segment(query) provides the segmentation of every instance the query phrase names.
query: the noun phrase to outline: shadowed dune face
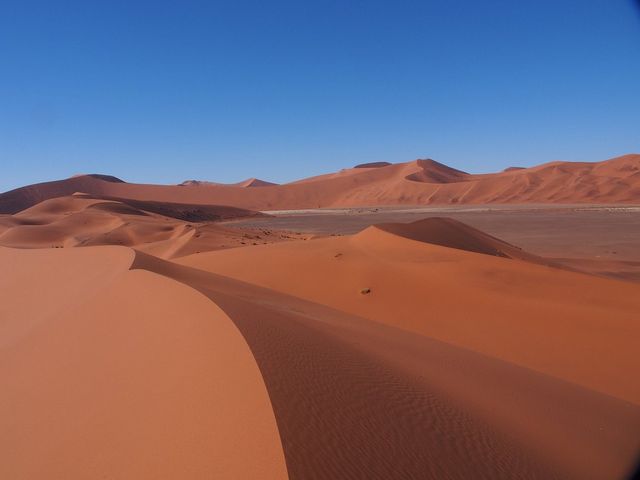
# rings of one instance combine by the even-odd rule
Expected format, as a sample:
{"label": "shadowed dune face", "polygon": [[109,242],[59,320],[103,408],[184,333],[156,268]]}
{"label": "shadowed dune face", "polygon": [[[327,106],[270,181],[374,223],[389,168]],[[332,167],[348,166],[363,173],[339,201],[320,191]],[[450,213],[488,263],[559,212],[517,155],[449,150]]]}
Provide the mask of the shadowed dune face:
{"label": "shadowed dune face", "polygon": [[376,168],[385,167],[391,165],[391,163],[387,162],[369,162],[371,163],[367,163],[359,164],[352,168]]}
{"label": "shadowed dune face", "polygon": [[397,164],[371,164],[282,185],[272,185],[260,180],[252,179],[232,185],[186,182],[181,186],[145,185],[103,180],[101,176],[84,176],[23,187],[0,195],[0,213],[15,213],[49,198],[64,196],[80,191],[92,194],[126,199],[173,203],[229,205],[250,210],[273,210],[382,205],[473,204],[507,203],[516,204],[541,203],[635,203],[640,197],[640,155],[629,155],[595,163],[573,162],[554,162],[538,166],[491,174],[471,175],[429,159]]}
{"label": "shadowed dune face", "polygon": [[462,182],[466,181],[470,176],[469,174],[452,168],[430,159],[425,160],[417,160],[416,165],[421,169],[416,172],[406,176],[406,179],[417,182],[441,184],[449,183]]}
{"label": "shadowed dune face", "polygon": [[144,215],[144,211],[158,214],[167,217],[188,221],[212,221],[248,217],[261,216],[265,214],[240,208],[221,205],[207,205],[161,202],[148,201],[113,197],[101,195],[98,196],[75,192],[71,197],[56,197],[21,211],[18,215],[26,218],[36,216],[40,214],[57,214],[76,211],[84,206],[116,212],[116,209],[124,213],[134,213]]}
{"label": "shadowed dune face", "polygon": [[522,259],[537,263],[544,263],[543,259],[527,253],[516,247],[460,222],[450,218],[438,217],[431,217],[408,224],[396,223],[376,225],[370,228],[381,230],[397,236],[425,243],[433,244],[451,248],[501,257]]}
{"label": "shadowed dune face", "polygon": [[[146,201],[105,197],[98,198],[121,204],[132,209],[142,210],[164,216],[181,220],[193,222],[214,221],[229,219],[260,216],[264,214],[243,209],[227,206],[188,204]],[[100,204],[105,206],[110,204]]]}
{"label": "shadowed dune face", "polygon": [[[327,307],[215,275],[140,256],[134,266],[150,269],[191,285],[216,302],[230,315],[249,343],[264,376],[279,426],[290,478],[455,478],[583,478],[622,475],[628,468],[638,445],[634,431],[640,424],[639,407],[563,381],[405,331],[396,329],[390,317],[386,326]],[[308,274],[319,275],[318,268],[307,263]]]}

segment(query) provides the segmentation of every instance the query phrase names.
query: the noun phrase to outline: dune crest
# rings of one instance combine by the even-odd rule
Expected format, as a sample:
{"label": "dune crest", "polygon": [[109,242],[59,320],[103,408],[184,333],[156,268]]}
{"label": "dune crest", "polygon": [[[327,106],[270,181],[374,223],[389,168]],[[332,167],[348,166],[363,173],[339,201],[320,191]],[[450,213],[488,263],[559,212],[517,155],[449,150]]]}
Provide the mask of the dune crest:
{"label": "dune crest", "polygon": [[369,229],[378,229],[388,233],[420,242],[428,243],[461,250],[495,256],[525,260],[541,263],[545,261],[512,245],[456,220],[445,217],[432,217],[407,224],[398,223],[380,224],[375,225],[358,234],[358,236],[366,236]]}
{"label": "dune crest", "polygon": [[[533,167],[488,174],[469,174],[429,159],[388,165],[376,162],[376,167],[358,167],[309,178],[282,185],[272,185],[260,180],[252,179],[233,185],[224,185],[191,181],[181,186],[136,184],[107,181],[98,176],[84,176],[27,186],[0,194],[0,213],[15,213],[48,198],[66,196],[78,191],[124,199],[174,203],[227,205],[252,210],[277,210],[359,206],[410,205],[569,203],[634,203],[640,199],[640,155],[632,154],[600,162],[553,162]],[[206,185],[207,188],[192,188],[188,185]],[[258,186],[266,188],[246,188]]]}
{"label": "dune crest", "polygon": [[416,160],[415,164],[420,170],[405,177],[408,180],[425,183],[436,183],[434,184],[463,182],[470,176],[468,173],[449,167],[432,159]]}
{"label": "dune crest", "polygon": [[111,175],[97,174],[77,174],[70,177],[72,178],[85,177],[93,178],[109,182],[120,183],[125,183],[124,181],[117,177]]}
{"label": "dune crest", "polygon": [[197,187],[202,186],[206,187],[221,186],[225,186],[234,187],[234,186],[247,188],[250,187],[254,187],[273,186],[278,184],[255,178],[249,178],[247,179],[236,183],[228,184],[220,183],[208,181],[192,180],[187,180],[180,183],[179,186],[193,186]]}
{"label": "dune crest", "polygon": [[[333,308],[195,269],[141,255],[134,264],[188,284],[219,304],[237,325],[255,354],[271,397],[291,478],[317,479],[367,476],[373,479],[414,478],[570,478],[619,476],[627,472],[637,444],[634,431],[640,426],[639,407],[582,387],[419,335],[343,312],[344,303],[335,303]],[[322,272],[317,266],[306,263],[306,273],[316,276]],[[257,254],[270,256],[272,247],[251,247]],[[350,261],[348,252],[332,262]]]}
{"label": "dune crest", "polygon": [[250,178],[238,183],[237,185],[243,187],[255,187],[274,186],[278,184],[259,179],[255,178]]}
{"label": "dune crest", "polygon": [[389,162],[380,161],[382,162],[372,162],[359,164],[354,166],[353,168],[378,168],[388,166],[392,164]]}
{"label": "dune crest", "polygon": [[[246,343],[229,318],[213,302],[187,286],[146,270],[129,270],[134,257],[132,250],[121,247],[99,247],[61,251],[18,251],[0,248],[0,262],[13,265],[11,288],[23,295],[34,287],[32,277],[54,287],[60,284],[60,293],[73,286],[74,302],[55,308],[48,302],[35,302],[25,310],[15,298],[10,301],[1,285],[3,303],[10,302],[12,324],[30,323],[28,335],[9,336],[4,330],[0,347],[0,413],[5,420],[0,445],[3,452],[0,473],[1,478],[82,479],[109,476],[121,478],[288,478],[278,430],[262,376]],[[95,276],[95,269],[105,261],[112,274]],[[93,289],[85,292],[68,282],[68,278]],[[56,268],[48,260],[63,259],[66,268]],[[119,265],[113,263],[114,257],[122,257]],[[40,287],[50,295],[54,290]]]}

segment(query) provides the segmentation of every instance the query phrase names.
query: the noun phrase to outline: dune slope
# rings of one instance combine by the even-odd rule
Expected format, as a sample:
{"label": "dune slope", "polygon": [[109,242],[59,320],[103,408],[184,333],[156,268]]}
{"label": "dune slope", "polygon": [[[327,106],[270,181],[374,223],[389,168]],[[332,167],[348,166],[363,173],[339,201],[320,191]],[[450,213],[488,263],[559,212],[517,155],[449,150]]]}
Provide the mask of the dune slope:
{"label": "dune slope", "polygon": [[303,209],[311,208],[380,205],[473,204],[506,203],[637,203],[640,198],[640,155],[628,155],[601,162],[554,162],[533,167],[479,175],[469,174],[429,159],[388,165],[383,162],[368,164],[283,185],[275,185],[253,179],[233,185],[189,183],[180,186],[144,185],[104,180],[103,176],[83,176],[57,181],[31,185],[0,194],[0,213],[15,213],[48,198],[70,195],[77,191],[126,199],[173,203],[229,205],[254,210]]}
{"label": "dune slope", "polygon": [[[0,248],[1,263],[12,265],[13,277],[10,287],[26,293],[32,288],[30,272],[51,287],[39,289],[64,292],[63,282],[70,274],[54,266],[61,259],[77,279],[95,287],[90,293],[75,288],[76,303],[53,309],[49,301],[26,309],[16,304],[3,284],[0,297],[11,316],[2,316],[3,324],[30,322],[29,331],[0,346],[0,415],[2,422],[0,477],[13,479],[156,478],[288,478],[272,407],[253,356],[232,322],[216,305],[189,287],[145,270],[129,271],[134,252],[125,248],[101,247],[60,251],[18,251]],[[110,275],[95,275],[95,269],[109,270]],[[31,319],[34,313],[41,317],[36,325]]]}
{"label": "dune slope", "polygon": [[[501,257],[521,259],[536,263],[544,263],[543,259],[527,253],[510,244],[454,219],[443,217],[430,217],[407,224],[397,223],[377,224],[373,229],[381,230],[397,236],[425,243],[433,244],[451,248]],[[363,232],[363,236],[368,235]]]}
{"label": "dune slope", "polygon": [[237,247],[250,243],[267,243],[286,240],[297,236],[268,230],[241,229],[217,224],[216,220],[254,215],[258,213],[230,207],[192,205],[131,200],[76,194],[71,196],[48,199],[14,215],[0,217],[0,245],[17,248],[52,248],[100,245],[119,245],[128,246],[166,258],[223,248]]}
{"label": "dune slope", "polygon": [[627,402],[501,361],[320,305],[214,274],[139,255],[133,266],[152,270],[189,284],[211,298],[233,319],[252,349],[267,385],[279,426],[290,478],[365,478],[378,479],[409,478],[597,478],[622,476],[629,468],[638,444],[635,431],[640,425],[640,408]]}
{"label": "dune slope", "polygon": [[[443,341],[569,381],[640,405],[640,382],[629,381],[628,373],[640,369],[635,343],[640,336],[638,285],[566,271],[516,259],[502,258],[409,239],[374,226],[352,237],[331,237],[299,243],[253,247],[244,251],[211,252],[177,259],[182,264],[214,272],[329,306],[356,315]],[[452,224],[427,222],[393,227],[397,230],[418,230],[423,226],[430,238],[446,239]],[[463,244],[479,249],[485,241],[500,242],[474,233],[460,238],[464,230],[456,227],[451,246]]]}
{"label": "dune slope", "polygon": [[[10,275],[0,277],[0,413],[3,425],[0,441],[0,478],[129,478],[454,479],[582,479],[625,478],[640,447],[640,384],[630,374],[639,369],[635,341],[640,334],[638,286],[552,268],[514,246],[453,220],[435,218],[410,224],[387,224],[371,227],[354,236],[265,245],[197,254],[171,260],[123,247],[18,250],[0,247],[0,267]],[[158,215],[123,203],[72,197],[40,204],[24,218],[45,223],[51,218],[70,218],[99,206],[128,219]],[[153,244],[165,257],[169,248],[159,241]]]}

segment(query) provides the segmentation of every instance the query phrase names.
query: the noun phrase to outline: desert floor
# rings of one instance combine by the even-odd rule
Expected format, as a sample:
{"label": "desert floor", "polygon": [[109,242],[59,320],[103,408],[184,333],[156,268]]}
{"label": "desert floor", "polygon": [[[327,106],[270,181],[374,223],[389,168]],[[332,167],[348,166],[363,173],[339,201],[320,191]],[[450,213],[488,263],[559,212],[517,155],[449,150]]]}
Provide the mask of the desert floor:
{"label": "desert floor", "polygon": [[394,207],[382,207],[273,211],[268,212],[272,217],[243,220],[232,220],[234,224],[257,228],[266,227],[316,235],[348,235],[356,233],[373,224],[392,222],[412,222],[423,218],[443,216],[453,218],[520,247],[524,250],[534,254],[555,259],[567,265],[593,273],[640,282],[640,205],[496,205],[482,206]]}

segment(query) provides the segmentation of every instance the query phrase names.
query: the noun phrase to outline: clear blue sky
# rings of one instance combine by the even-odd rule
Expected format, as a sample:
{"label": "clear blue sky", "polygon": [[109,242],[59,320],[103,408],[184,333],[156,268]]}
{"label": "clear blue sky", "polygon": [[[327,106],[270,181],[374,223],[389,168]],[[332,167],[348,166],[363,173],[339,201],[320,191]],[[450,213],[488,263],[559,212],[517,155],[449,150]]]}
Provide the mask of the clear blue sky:
{"label": "clear blue sky", "polygon": [[0,7],[0,190],[90,172],[113,174],[131,182],[173,183],[192,178],[234,182],[250,176],[284,182],[369,161],[405,161],[428,156],[466,171],[487,172],[513,165],[526,166],[553,160],[598,160],[640,150],[640,16],[638,4],[631,0],[468,0],[168,1],[2,1]]}

